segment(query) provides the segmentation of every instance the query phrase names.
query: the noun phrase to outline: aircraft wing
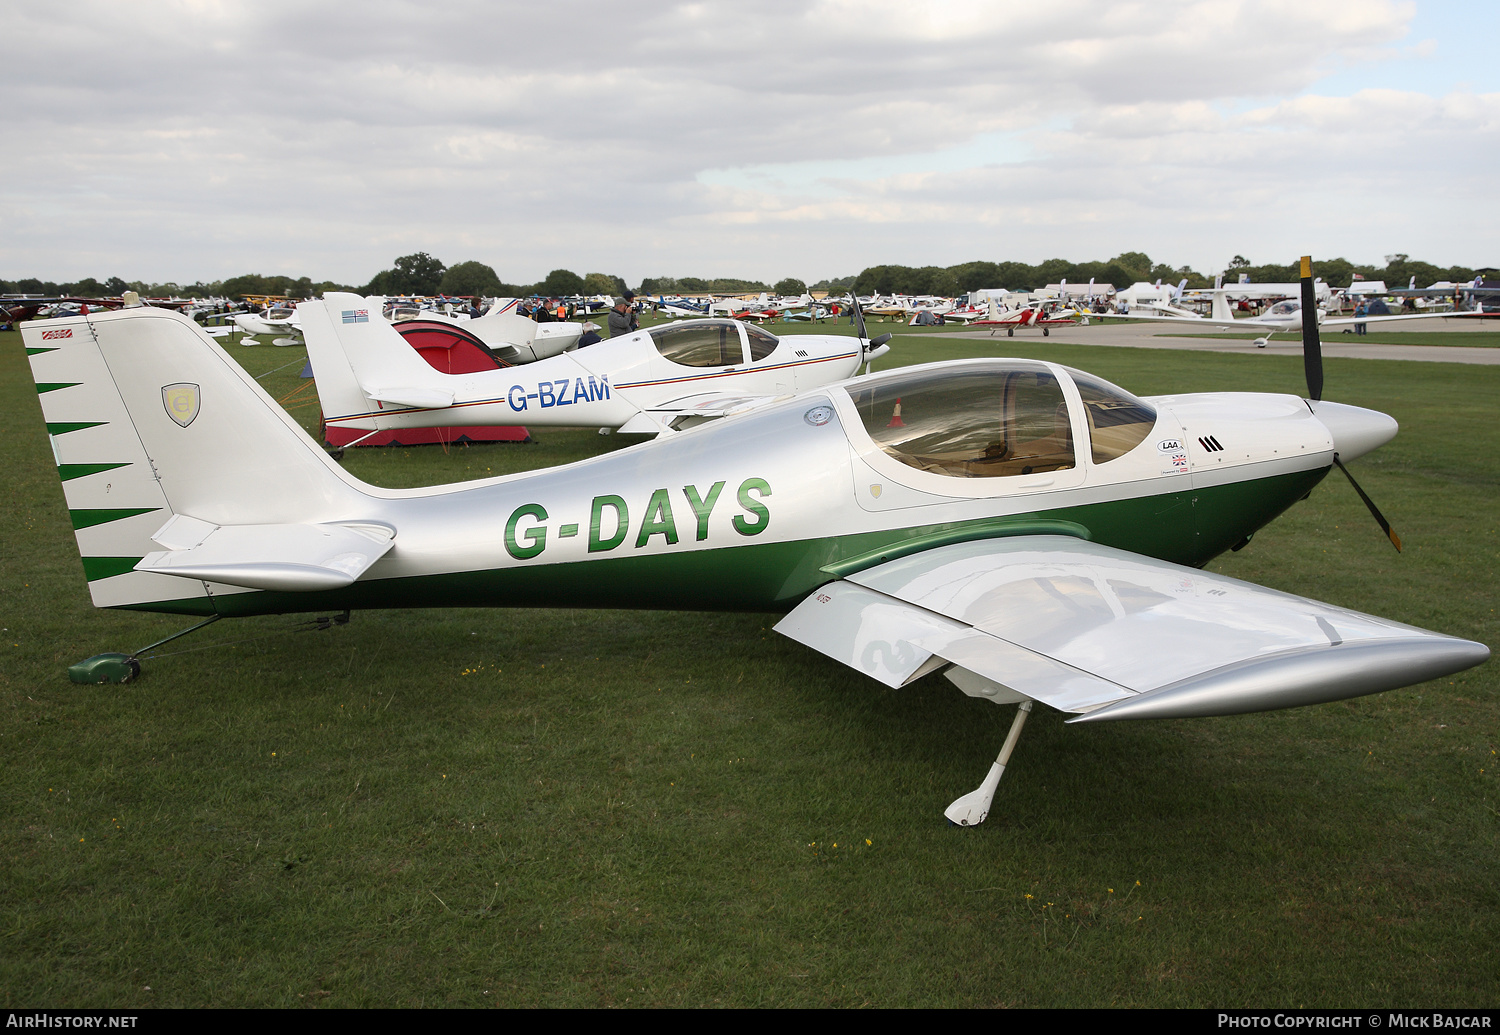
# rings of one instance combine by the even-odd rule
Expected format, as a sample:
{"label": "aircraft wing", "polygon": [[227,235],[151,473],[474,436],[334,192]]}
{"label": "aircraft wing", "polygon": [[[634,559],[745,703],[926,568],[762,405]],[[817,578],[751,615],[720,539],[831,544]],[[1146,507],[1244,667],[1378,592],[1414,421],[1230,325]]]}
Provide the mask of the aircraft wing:
{"label": "aircraft wing", "polygon": [[1363,323],[1382,323],[1420,319],[1432,320],[1437,319],[1476,317],[1483,315],[1477,311],[1465,311],[1461,312],[1425,313],[1378,315],[1369,315],[1362,317],[1354,317],[1334,319],[1326,319],[1320,322],[1320,328],[1350,326]]}
{"label": "aircraft wing", "polygon": [[352,583],[392,547],[396,530],[382,522],[355,522],[324,524],[262,524],[221,526],[185,515],[176,515],[151,537],[166,549],[149,554],[134,566],[138,570],[256,589],[299,592],[342,588]]}
{"label": "aircraft wing", "polygon": [[670,429],[681,430],[707,420],[730,416],[776,398],[776,396],[723,392],[707,392],[679,398],[648,407],[619,430],[623,432]]}
{"label": "aircraft wing", "polygon": [[1073,721],[1225,715],[1338,700],[1410,685],[1479,664],[1490,655],[1486,646],[1066,536],[1020,536],[948,545],[912,553],[851,573],[817,590],[774,627],[778,631],[895,688],[951,664],[946,675],[967,694],[1004,702],[1032,699],[1078,715]]}
{"label": "aircraft wing", "polygon": [[[1134,312],[1120,313],[1112,313],[1096,314],[1112,320],[1135,320],[1151,322],[1181,323],[1194,324],[1209,324],[1214,322],[1205,317],[1177,315],[1157,312],[1139,313]],[[1227,321],[1218,321],[1219,326]],[[1234,323],[1245,322],[1237,319]]]}

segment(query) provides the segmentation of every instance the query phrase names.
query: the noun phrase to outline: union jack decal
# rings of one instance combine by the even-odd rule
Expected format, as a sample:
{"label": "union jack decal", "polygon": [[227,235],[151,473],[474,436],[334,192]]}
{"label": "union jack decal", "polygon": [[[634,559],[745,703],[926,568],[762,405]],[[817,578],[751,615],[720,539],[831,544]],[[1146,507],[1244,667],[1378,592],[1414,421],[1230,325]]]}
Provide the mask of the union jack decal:
{"label": "union jack decal", "polygon": [[369,318],[367,309],[342,311],[342,321],[345,324],[362,323],[367,323]]}

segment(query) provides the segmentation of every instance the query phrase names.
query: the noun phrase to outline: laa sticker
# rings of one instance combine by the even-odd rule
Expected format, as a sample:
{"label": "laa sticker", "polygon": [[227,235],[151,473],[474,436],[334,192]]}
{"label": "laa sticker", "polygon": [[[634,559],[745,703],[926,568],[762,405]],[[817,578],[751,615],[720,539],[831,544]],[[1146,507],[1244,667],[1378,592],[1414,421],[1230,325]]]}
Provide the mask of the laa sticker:
{"label": "laa sticker", "polygon": [[191,424],[200,411],[200,390],[198,384],[178,383],[161,388],[164,406],[169,417],[180,426],[184,428]]}
{"label": "laa sticker", "polygon": [[1174,438],[1161,440],[1157,445],[1158,451],[1164,453],[1173,453],[1182,451],[1183,447],[1180,441]]}

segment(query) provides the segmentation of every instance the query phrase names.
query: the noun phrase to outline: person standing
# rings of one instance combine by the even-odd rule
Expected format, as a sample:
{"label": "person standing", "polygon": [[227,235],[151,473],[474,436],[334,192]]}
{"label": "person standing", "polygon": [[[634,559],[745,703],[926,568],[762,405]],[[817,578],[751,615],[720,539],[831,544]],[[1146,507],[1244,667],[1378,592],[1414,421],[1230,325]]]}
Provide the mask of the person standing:
{"label": "person standing", "polygon": [[630,312],[630,305],[624,297],[615,297],[608,319],[608,327],[611,338],[628,335],[638,329],[638,321],[634,313]]}

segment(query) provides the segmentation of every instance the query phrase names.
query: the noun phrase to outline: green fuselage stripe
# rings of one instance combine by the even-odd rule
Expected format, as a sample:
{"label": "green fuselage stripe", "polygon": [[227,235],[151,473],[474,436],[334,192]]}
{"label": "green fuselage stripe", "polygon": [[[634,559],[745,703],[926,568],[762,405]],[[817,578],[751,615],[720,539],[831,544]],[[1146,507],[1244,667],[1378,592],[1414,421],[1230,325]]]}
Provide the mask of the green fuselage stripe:
{"label": "green fuselage stripe", "polygon": [[1261,527],[1305,495],[1328,473],[1326,468],[1227,485],[1069,507],[996,519],[938,523],[848,535],[710,549],[670,551],[647,556],[602,556],[577,562],[524,564],[505,568],[357,582],[342,589],[311,593],[259,592],[128,605],[132,609],[226,616],[395,607],[585,607],[784,612],[841,571],[849,572],[903,552],[902,545],[920,539],[924,547],[1008,534],[1064,534],[1196,568]]}

